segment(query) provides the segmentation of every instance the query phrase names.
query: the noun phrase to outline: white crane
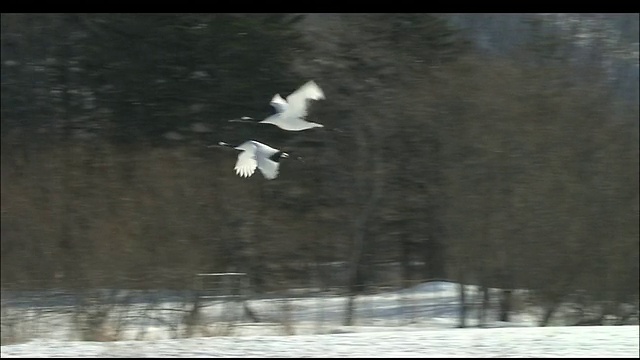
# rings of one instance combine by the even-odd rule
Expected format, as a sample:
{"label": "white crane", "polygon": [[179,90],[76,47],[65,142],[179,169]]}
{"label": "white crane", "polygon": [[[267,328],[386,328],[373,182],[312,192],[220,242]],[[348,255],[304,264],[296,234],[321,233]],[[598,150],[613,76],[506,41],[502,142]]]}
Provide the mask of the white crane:
{"label": "white crane", "polygon": [[[248,178],[255,172],[256,168],[260,170],[265,178],[269,180],[276,178],[279,172],[279,159],[289,157],[289,154],[254,140],[249,140],[236,147],[224,142],[219,142],[218,145],[232,148],[243,151],[238,156],[234,169],[237,175]],[[211,145],[210,147],[217,145]]]}
{"label": "white crane", "polygon": [[[257,123],[276,125],[283,130],[292,131],[301,131],[317,127],[324,127],[322,124],[311,122],[305,120],[307,114],[308,100],[320,100],[325,99],[322,89],[312,80],[303,85],[284,99],[278,93],[274,96],[269,104],[275,108],[276,113]],[[243,117],[239,119],[229,120],[235,122],[245,122],[252,119],[249,117]]]}

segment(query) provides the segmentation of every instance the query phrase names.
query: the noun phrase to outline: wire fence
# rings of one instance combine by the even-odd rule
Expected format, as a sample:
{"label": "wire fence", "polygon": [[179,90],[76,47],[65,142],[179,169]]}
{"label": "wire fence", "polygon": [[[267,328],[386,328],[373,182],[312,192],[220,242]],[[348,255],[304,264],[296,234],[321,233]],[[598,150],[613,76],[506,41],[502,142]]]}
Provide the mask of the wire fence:
{"label": "wire fence", "polygon": [[[25,342],[35,338],[100,341],[159,339],[201,336],[289,335],[298,334],[323,334],[356,331],[373,331],[389,328],[405,327],[414,328],[448,328],[464,326],[492,327],[497,326],[532,326],[543,315],[529,291],[514,292],[509,325],[499,322],[501,289],[489,289],[486,295],[476,286],[464,286],[445,280],[405,280],[386,283],[372,284],[360,293],[352,294],[347,286],[320,287],[314,286],[291,288],[259,293],[253,290],[245,273],[215,273],[211,274],[196,274],[191,288],[179,291],[157,290],[108,290],[58,291],[2,291],[2,344]],[[578,314],[572,306],[565,305],[557,319],[559,325],[575,324]],[[637,324],[637,304],[630,304],[626,322]],[[461,295],[463,288],[465,292],[463,303]],[[352,321],[347,324],[348,313]]]}

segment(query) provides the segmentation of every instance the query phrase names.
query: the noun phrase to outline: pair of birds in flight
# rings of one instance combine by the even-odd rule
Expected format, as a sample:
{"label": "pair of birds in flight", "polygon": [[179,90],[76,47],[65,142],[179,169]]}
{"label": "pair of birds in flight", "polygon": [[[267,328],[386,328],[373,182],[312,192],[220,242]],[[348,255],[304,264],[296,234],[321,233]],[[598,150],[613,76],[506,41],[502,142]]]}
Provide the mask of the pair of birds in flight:
{"label": "pair of birds in flight", "polygon": [[[308,110],[308,100],[319,100],[326,99],[322,90],[314,81],[309,81],[288,96],[285,101],[279,94],[274,95],[270,103],[277,112],[256,124],[271,124],[287,131],[300,131],[323,126],[323,125],[305,120]],[[264,177],[270,180],[277,177],[279,170],[279,159],[290,157],[287,153],[254,140],[249,140],[237,146],[234,146],[224,142],[218,142],[219,146],[230,147],[241,151],[234,168],[237,175],[248,178],[254,174],[256,168],[260,170]],[[254,123],[250,117],[244,117],[228,121],[232,122],[250,122]]]}

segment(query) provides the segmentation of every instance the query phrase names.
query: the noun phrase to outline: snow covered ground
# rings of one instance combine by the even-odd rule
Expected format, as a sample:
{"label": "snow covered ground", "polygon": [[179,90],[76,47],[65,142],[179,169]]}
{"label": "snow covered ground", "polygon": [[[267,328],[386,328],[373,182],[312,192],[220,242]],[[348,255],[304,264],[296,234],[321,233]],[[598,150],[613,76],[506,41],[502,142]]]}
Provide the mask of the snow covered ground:
{"label": "snow covered ground", "polygon": [[[132,304],[113,309],[108,329],[119,328],[118,335],[101,342],[80,341],[80,332],[74,326],[73,306],[11,307],[3,305],[2,339],[10,329],[19,336],[1,347],[2,357],[157,357],[369,357],[639,357],[639,326],[535,327],[540,315],[533,309],[516,313],[510,323],[489,322],[486,328],[457,329],[459,284],[444,282],[430,282],[408,289],[361,296],[357,298],[353,326],[342,326],[346,298],[334,294],[312,297],[255,299],[248,301],[249,306],[261,319],[262,323],[252,323],[245,317],[240,303],[210,301],[202,312],[202,325],[187,337],[183,321],[185,312],[174,311],[184,305],[174,301],[154,305]],[[476,325],[474,312],[470,310],[468,326]],[[475,295],[477,289],[468,286],[470,299]],[[496,312],[489,312],[488,319],[496,319]]]}
{"label": "snow covered ground", "polygon": [[68,342],[39,340],[23,344],[1,346],[2,357],[303,357],[604,357],[639,357],[638,339],[640,335],[638,326],[595,326],[591,327],[539,327],[518,328],[410,330],[401,327],[375,332],[317,335],[223,337],[141,341],[91,342]]}

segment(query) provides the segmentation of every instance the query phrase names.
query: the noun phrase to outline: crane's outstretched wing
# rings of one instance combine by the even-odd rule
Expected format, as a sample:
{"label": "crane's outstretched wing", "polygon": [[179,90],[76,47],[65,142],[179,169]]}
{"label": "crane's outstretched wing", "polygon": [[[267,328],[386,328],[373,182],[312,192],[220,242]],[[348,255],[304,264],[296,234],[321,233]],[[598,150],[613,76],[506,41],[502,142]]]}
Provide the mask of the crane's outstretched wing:
{"label": "crane's outstretched wing", "polygon": [[287,99],[288,106],[286,112],[287,117],[302,118],[307,115],[307,109],[308,105],[307,100],[317,100],[326,99],[322,90],[314,81],[309,81],[288,96]]}
{"label": "crane's outstretched wing", "polygon": [[257,162],[258,160],[258,168],[266,179],[271,180],[277,177],[279,173],[279,163],[268,158],[258,157]]}
{"label": "crane's outstretched wing", "polygon": [[270,103],[270,105],[274,107],[277,113],[280,113],[285,111],[288,107],[288,105],[286,101],[278,94],[275,94]]}
{"label": "crane's outstretched wing", "polygon": [[238,155],[238,159],[234,168],[237,175],[244,177],[250,177],[254,173],[256,168],[258,165],[256,158],[256,149],[254,145],[250,145],[252,146],[248,147]]}

